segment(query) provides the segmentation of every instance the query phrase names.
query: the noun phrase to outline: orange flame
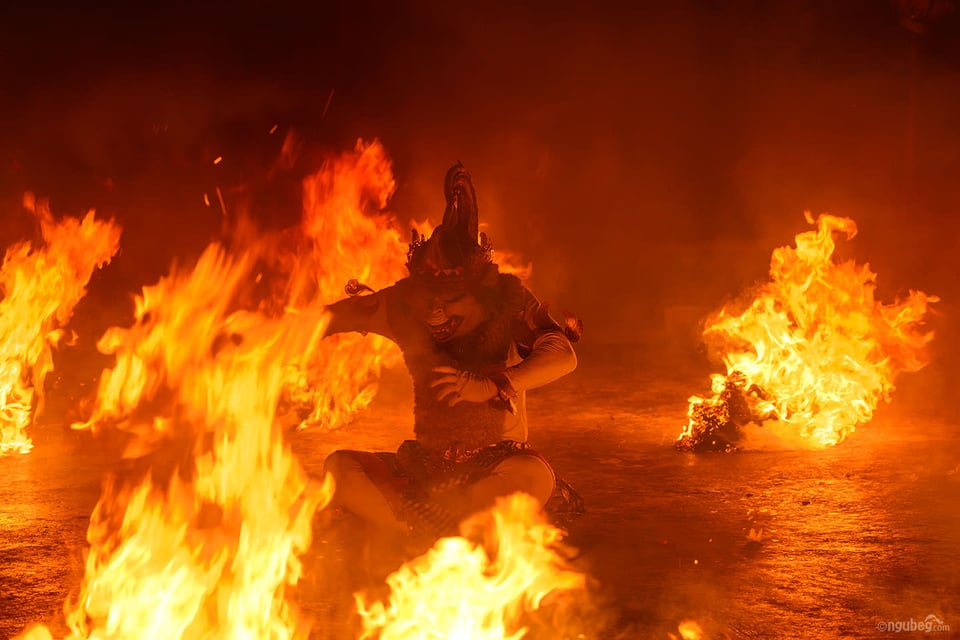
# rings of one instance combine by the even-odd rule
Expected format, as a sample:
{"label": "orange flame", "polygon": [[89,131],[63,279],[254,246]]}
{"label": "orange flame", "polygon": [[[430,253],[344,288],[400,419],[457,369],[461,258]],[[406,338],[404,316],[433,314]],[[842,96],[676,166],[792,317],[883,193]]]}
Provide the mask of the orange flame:
{"label": "orange flame", "polygon": [[53,368],[52,347],[57,345],[64,335],[63,328],[71,318],[74,308],[86,293],[86,285],[95,270],[108,263],[119,248],[120,228],[111,221],[96,220],[92,210],[81,219],[68,217],[55,221],[46,202],[37,202],[30,193],[24,195],[24,206],[36,216],[40,224],[44,247],[36,249],[28,242],[17,243],[7,250],[0,273],[0,441],[0,455],[13,452],[27,453],[33,446],[25,430],[42,410],[43,381]]}
{"label": "orange flame", "polygon": [[[131,433],[142,435],[126,454],[139,455],[156,446],[156,433],[186,440],[193,458],[163,483],[150,476],[130,490],[107,487],[91,518],[86,572],[77,602],[66,618],[73,638],[305,638],[308,630],[288,598],[289,587],[297,583],[302,568],[298,557],[310,546],[312,515],[332,497],[332,482],[314,487],[284,442],[274,418],[283,383],[284,366],[310,358],[326,324],[319,308],[270,319],[258,313],[230,310],[241,286],[250,280],[251,256],[230,257],[217,245],[210,246],[191,272],[176,270],[137,298],[135,323],[129,329],[111,328],[101,341],[101,349],[117,356],[117,364],[101,380],[95,421],[114,420]],[[27,632],[43,638],[42,627]]]}
{"label": "orange flame", "polygon": [[[372,399],[380,367],[399,359],[397,347],[376,336],[335,336],[320,343],[326,324],[322,306],[342,296],[344,282],[356,277],[379,289],[404,276],[406,249],[390,215],[381,212],[394,188],[389,162],[380,143],[359,143],[353,152],[328,160],[318,173],[304,181],[304,219],[293,255],[269,255],[267,242],[231,255],[218,245],[210,245],[192,269],[177,268],[136,297],[134,322],[129,328],[109,328],[97,346],[117,360],[101,377],[90,419],[74,428],[99,429],[111,423],[134,436],[124,456],[184,460],[172,473],[155,468],[138,484],[108,483],[91,519],[86,571],[76,603],[68,605],[67,622],[73,638],[306,638],[309,629],[287,596],[302,572],[299,557],[310,544],[312,515],[332,497],[331,480],[316,488],[284,443],[276,410],[290,400],[308,403],[313,413],[306,421],[335,427]],[[276,300],[262,304],[259,311],[237,310],[262,279],[257,262],[280,263],[285,283]],[[537,542],[544,548],[559,534],[544,524],[529,524],[526,551],[501,566],[521,568]],[[542,587],[544,563],[527,578],[526,599],[538,606],[548,588]],[[22,638],[50,638],[50,631],[41,625],[27,630]],[[574,578],[555,568],[560,584],[572,584]]]}
{"label": "orange flame", "polygon": [[[376,290],[393,284],[407,275],[406,263],[409,235],[399,233],[397,218],[385,209],[396,187],[390,159],[380,141],[366,142],[359,140],[352,151],[328,158],[317,172],[303,180],[303,215],[300,233],[303,241],[293,255],[285,256],[288,281],[282,293],[283,305],[296,308],[315,302],[327,305],[345,296],[344,285],[353,279]],[[360,411],[369,406],[376,394],[381,370],[401,363],[402,356],[395,344],[378,335],[341,334],[327,338],[319,348],[315,359],[302,368],[288,368],[286,383],[286,399],[302,416],[300,427],[312,425],[331,430],[345,425]],[[532,267],[513,252],[498,251],[497,256],[503,270],[529,279]],[[414,221],[412,226],[422,234],[429,235],[433,227],[427,222]]]}
{"label": "orange flame", "polygon": [[[910,291],[906,298],[886,305],[875,299],[876,276],[867,264],[859,265],[852,260],[836,264],[833,260],[835,232],[853,239],[858,229],[851,219],[822,214],[816,221],[817,230],[796,235],[796,247],[780,247],[772,253],[769,282],[764,284],[742,312],[724,307],[707,321],[704,336],[722,352],[728,376],[713,375],[713,398],[691,397],[688,423],[680,439],[694,436],[695,417],[704,411],[718,408],[731,384],[751,392],[744,395],[754,418],[774,420],[769,425],[781,436],[799,437],[807,446],[824,447],[839,443],[852,433],[857,425],[867,423],[880,400],[889,401],[898,374],[920,370],[926,363],[925,351],[934,334],[920,330],[928,305],[939,299],[919,291]],[[806,212],[807,223],[815,224],[811,214]]]}
{"label": "orange flame", "polygon": [[[500,500],[494,508],[469,519],[460,527],[464,537],[442,538],[428,553],[406,564],[386,579],[392,591],[388,602],[368,603],[362,594],[355,595],[364,630],[361,639],[402,640],[417,638],[468,638],[472,640],[517,639],[525,636],[524,615],[545,606],[548,600],[585,587],[585,576],[567,567],[555,548],[563,534],[543,520],[539,513],[539,504],[529,496],[519,493]],[[482,539],[482,545],[470,541]]]}
{"label": "orange flame", "polygon": [[[358,141],[354,150],[326,160],[318,171],[303,181],[303,216],[301,231],[304,242],[290,263],[288,285],[284,293],[285,305],[297,308],[312,301],[327,305],[345,296],[344,287],[349,280],[354,279],[375,289],[391,285],[406,275],[406,244],[401,238],[394,216],[384,211],[396,187],[390,161],[381,143]],[[305,414],[300,426],[315,425],[330,429],[342,426],[374,399],[381,368],[397,365],[401,360],[400,350],[385,338],[375,335],[343,334],[329,337],[320,347],[314,359],[303,366],[287,368],[287,399]]]}

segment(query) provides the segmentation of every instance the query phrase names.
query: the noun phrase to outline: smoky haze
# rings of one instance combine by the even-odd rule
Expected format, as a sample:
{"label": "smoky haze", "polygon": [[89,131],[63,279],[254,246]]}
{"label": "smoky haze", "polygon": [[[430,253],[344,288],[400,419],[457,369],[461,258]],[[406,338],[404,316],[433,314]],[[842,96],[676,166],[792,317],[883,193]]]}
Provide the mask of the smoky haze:
{"label": "smoky haze", "polygon": [[[403,221],[442,214],[442,175],[453,161],[462,160],[474,176],[483,220],[496,246],[517,251],[534,263],[533,288],[539,296],[576,313],[585,320],[587,343],[668,344],[664,351],[693,351],[702,315],[765,275],[771,250],[805,229],[804,209],[853,217],[862,231],[840,254],[870,263],[879,276],[879,296],[888,301],[912,288],[941,295],[936,358],[924,392],[945,399],[957,392],[953,363],[959,342],[951,319],[956,308],[960,201],[960,17],[949,5],[922,29],[906,23],[894,3],[655,2],[638,6],[534,2],[521,7],[418,2],[388,9],[372,3],[297,5],[253,3],[196,10],[184,7],[66,8],[44,3],[6,9],[1,47],[6,99],[0,106],[6,129],[0,147],[4,240],[24,235],[31,226],[17,204],[24,189],[51,197],[54,212],[76,214],[92,207],[119,220],[125,230],[122,253],[90,291],[93,301],[106,302],[158,277],[175,257],[191,258],[221,230],[220,210],[201,201],[219,186],[229,207],[249,207],[263,226],[284,226],[298,218],[298,178],[316,167],[323,151],[349,148],[357,138],[380,138],[393,158],[399,187],[391,207]],[[270,172],[287,131],[294,131],[302,150],[294,167]]]}

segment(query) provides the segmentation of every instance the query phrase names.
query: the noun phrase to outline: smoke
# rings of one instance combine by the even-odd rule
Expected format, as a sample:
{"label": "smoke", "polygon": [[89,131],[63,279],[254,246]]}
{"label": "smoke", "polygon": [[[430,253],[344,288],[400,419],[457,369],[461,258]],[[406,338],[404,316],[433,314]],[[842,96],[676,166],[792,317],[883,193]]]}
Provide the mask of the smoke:
{"label": "smoke", "polygon": [[[5,54],[4,83],[14,98],[1,108],[11,130],[0,148],[0,194],[6,202],[27,188],[48,197],[63,212],[98,207],[129,230],[114,289],[126,289],[162,272],[173,257],[195,255],[223,226],[217,187],[229,210],[245,206],[268,227],[297,217],[299,178],[313,168],[323,149],[351,147],[356,138],[380,138],[395,160],[398,189],[392,207],[403,220],[440,218],[444,170],[458,159],[473,173],[484,223],[496,247],[518,251],[534,263],[533,287],[539,296],[584,318],[587,342],[669,344],[668,351],[695,352],[698,320],[725,299],[764,277],[770,252],[804,229],[803,209],[854,217],[862,232],[849,251],[879,272],[881,298],[916,288],[956,300],[958,186],[952,169],[960,158],[960,131],[952,105],[960,99],[958,13],[941,14],[923,33],[905,28],[895,5],[863,1],[849,3],[813,2],[802,7],[688,2],[629,7],[593,3],[504,5],[418,2],[391,9],[340,2],[314,7],[159,8],[141,19],[95,8],[20,7],[5,24]],[[303,151],[288,172],[268,174],[288,130],[297,131]],[[944,326],[939,344],[955,353],[959,340]]]}

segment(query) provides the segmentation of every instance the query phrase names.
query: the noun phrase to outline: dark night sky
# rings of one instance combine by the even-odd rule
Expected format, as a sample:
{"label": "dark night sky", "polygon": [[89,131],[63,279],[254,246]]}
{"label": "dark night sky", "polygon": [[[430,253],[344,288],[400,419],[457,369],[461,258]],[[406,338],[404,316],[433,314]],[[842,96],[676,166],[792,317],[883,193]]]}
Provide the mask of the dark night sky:
{"label": "dark night sky", "polygon": [[185,3],[83,7],[31,2],[2,10],[0,181],[8,235],[15,226],[17,198],[25,188],[50,196],[58,213],[78,213],[90,206],[119,218],[125,227],[124,254],[112,267],[130,288],[163,271],[174,255],[194,255],[220,228],[215,212],[202,206],[199,195],[215,186],[255,182],[276,153],[280,138],[265,135],[273,123],[298,131],[307,149],[289,183],[265,186],[259,201],[279,225],[297,215],[296,179],[315,166],[320,150],[348,148],[357,137],[380,137],[394,159],[399,188],[392,207],[403,218],[440,215],[442,173],[457,158],[471,169],[495,244],[519,250],[535,262],[535,290],[582,314],[597,341],[632,339],[665,330],[682,344],[691,340],[699,316],[765,273],[770,251],[804,230],[803,209],[847,215],[858,221],[862,234],[842,251],[874,265],[886,298],[912,287],[940,293],[948,310],[957,296],[960,135],[960,13],[947,1],[924,34],[908,29],[891,1],[808,2],[519,3],[311,3],[241,3],[197,9]]}

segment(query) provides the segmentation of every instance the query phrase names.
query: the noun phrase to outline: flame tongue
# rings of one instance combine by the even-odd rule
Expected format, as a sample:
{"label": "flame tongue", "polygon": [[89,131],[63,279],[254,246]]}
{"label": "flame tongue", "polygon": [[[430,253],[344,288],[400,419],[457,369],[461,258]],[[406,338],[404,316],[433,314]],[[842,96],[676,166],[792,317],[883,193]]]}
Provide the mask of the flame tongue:
{"label": "flame tongue", "polygon": [[363,639],[396,640],[419,638],[460,638],[474,640],[518,639],[525,636],[524,615],[541,607],[547,598],[584,588],[584,576],[568,568],[555,548],[561,537],[560,531],[543,521],[537,501],[523,493],[499,500],[494,510],[472,517],[461,526],[466,536],[441,539],[427,554],[406,564],[387,579],[392,591],[388,603],[376,602],[369,605],[363,595],[357,594],[357,606],[363,621]]}
{"label": "flame tongue", "polygon": [[35,413],[41,410],[43,381],[53,367],[52,348],[63,337],[62,327],[68,322],[76,305],[86,293],[86,285],[95,270],[109,262],[119,247],[120,228],[111,221],[95,220],[92,210],[82,219],[68,217],[55,221],[46,203],[37,201],[28,193],[23,203],[39,220],[44,242],[43,248],[35,248],[28,242],[17,244],[7,250],[0,273],[0,440],[0,455],[11,452],[27,453],[33,445],[26,433]]}
{"label": "flame tongue", "polygon": [[[319,171],[303,181],[303,220],[299,231],[301,242],[289,258],[284,289],[277,293],[281,306],[298,308],[315,301],[326,305],[344,297],[344,284],[354,279],[373,289],[389,286],[406,275],[405,261],[406,245],[401,239],[394,216],[384,210],[396,187],[390,161],[381,143],[359,141],[352,151],[328,158]],[[325,339],[312,360],[286,369],[286,400],[301,415],[300,426],[315,425],[325,428],[336,428],[344,425],[373,401],[381,368],[399,364],[402,358],[399,349],[385,338],[377,335],[339,334]]]}
{"label": "flame tongue", "polygon": [[879,400],[889,400],[897,375],[924,367],[924,350],[934,335],[919,328],[929,305],[938,298],[913,290],[906,298],[887,305],[874,299],[875,275],[866,264],[833,262],[836,232],[852,238],[858,230],[853,220],[822,214],[817,221],[817,230],[797,235],[795,247],[783,247],[773,251],[769,280],[741,313],[724,308],[707,321],[704,338],[722,353],[728,376],[713,376],[713,398],[691,397],[688,424],[677,443],[683,449],[732,447],[740,428],[747,423],[775,419],[780,433],[801,440],[809,446],[822,447],[838,444],[859,425],[869,421]]}
{"label": "flame tongue", "polygon": [[[298,234],[300,241],[294,252],[279,256],[277,267],[286,272],[285,285],[276,295],[273,306],[298,308],[312,301],[328,304],[344,297],[344,284],[353,279],[375,290],[388,286],[408,275],[406,265],[408,245],[398,230],[397,219],[385,209],[396,187],[390,159],[381,143],[358,141],[354,149],[328,158],[318,172],[303,180],[303,218]],[[297,414],[301,428],[312,425],[328,429],[343,426],[371,403],[377,391],[378,379],[383,368],[398,365],[403,358],[397,346],[380,335],[337,334],[324,340],[312,361],[287,369],[285,401]],[[497,253],[502,271],[528,278],[533,268],[517,254],[505,251]],[[417,232],[425,237],[431,235],[432,227],[424,222],[414,222]],[[441,341],[449,339],[456,327],[450,326],[434,334]]]}
{"label": "flame tongue", "polygon": [[112,420],[134,434],[146,434],[127,453],[135,456],[156,444],[155,431],[187,441],[194,458],[162,484],[149,477],[131,489],[106,490],[92,518],[88,536],[91,546],[79,600],[67,619],[75,638],[303,638],[307,632],[287,597],[287,588],[299,580],[301,555],[310,543],[312,514],[331,496],[332,486],[313,487],[285,444],[274,419],[286,365],[309,358],[325,326],[318,309],[271,319],[253,312],[229,312],[241,286],[250,279],[251,256],[229,257],[215,244],[206,251],[191,272],[175,272],[139,296],[134,326],[109,330],[100,346],[117,356],[117,365],[104,373],[95,420]]}

